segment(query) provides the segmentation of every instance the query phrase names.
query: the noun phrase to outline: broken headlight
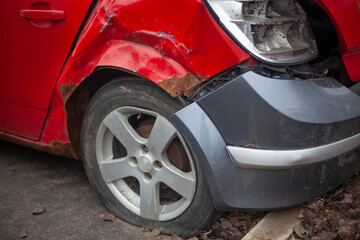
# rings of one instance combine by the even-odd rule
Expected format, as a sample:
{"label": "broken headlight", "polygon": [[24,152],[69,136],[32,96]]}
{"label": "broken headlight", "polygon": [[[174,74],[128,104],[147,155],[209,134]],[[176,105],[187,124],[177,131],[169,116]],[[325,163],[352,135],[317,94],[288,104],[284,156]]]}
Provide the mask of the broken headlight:
{"label": "broken headlight", "polygon": [[209,5],[218,17],[223,26],[228,30],[237,41],[253,55],[259,59],[274,64],[297,64],[317,57],[317,50],[316,43],[307,22],[306,15],[300,6],[294,0],[208,0]]}

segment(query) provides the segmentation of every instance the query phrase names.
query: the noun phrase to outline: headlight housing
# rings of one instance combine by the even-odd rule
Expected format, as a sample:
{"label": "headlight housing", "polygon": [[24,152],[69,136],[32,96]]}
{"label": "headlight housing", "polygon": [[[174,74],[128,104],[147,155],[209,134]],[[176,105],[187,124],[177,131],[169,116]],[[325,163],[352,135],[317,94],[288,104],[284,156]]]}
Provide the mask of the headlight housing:
{"label": "headlight housing", "polygon": [[299,4],[292,0],[207,0],[208,4],[217,16],[225,29],[246,49],[255,57],[266,62],[274,64],[298,64],[312,59],[317,56],[317,50],[316,43],[307,22],[306,16]]}

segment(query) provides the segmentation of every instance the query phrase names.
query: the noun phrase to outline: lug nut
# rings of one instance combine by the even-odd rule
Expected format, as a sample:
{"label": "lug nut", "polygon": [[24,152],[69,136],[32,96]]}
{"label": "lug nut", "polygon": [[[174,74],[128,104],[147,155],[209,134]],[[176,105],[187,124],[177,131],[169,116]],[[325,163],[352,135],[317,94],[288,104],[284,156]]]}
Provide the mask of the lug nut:
{"label": "lug nut", "polygon": [[147,173],[145,173],[145,179],[149,181],[150,181],[152,177],[151,174]]}
{"label": "lug nut", "polygon": [[134,166],[135,166],[139,163],[138,162],[136,157],[130,157],[129,160],[130,164]]}
{"label": "lug nut", "polygon": [[161,168],[162,168],[162,163],[159,161],[155,161],[154,164],[156,167]]}

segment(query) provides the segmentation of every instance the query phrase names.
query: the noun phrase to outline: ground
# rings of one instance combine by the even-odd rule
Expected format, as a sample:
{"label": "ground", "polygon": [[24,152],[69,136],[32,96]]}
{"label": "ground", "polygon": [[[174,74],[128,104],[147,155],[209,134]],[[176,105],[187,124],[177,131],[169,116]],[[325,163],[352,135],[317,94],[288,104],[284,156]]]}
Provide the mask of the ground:
{"label": "ground", "polygon": [[299,213],[298,217],[302,219],[300,226],[296,226],[292,239],[330,240],[331,239],[360,239],[360,173],[359,175],[354,176],[342,185],[328,193],[305,204],[303,209]]}
{"label": "ground", "polygon": [[[0,239],[10,240],[23,238],[30,239],[132,239],[153,239],[157,232],[149,232],[116,219],[112,222],[104,221],[103,217],[109,217],[109,214],[88,183],[81,161],[64,158],[21,147],[8,143],[0,141]],[[157,236],[156,239],[170,239],[166,236]]]}
{"label": "ground", "polygon": [[[168,239],[181,240],[176,235],[170,236],[159,235],[157,230],[151,231],[133,226],[113,217],[103,206],[88,182],[81,161],[73,160],[44,153],[0,141],[0,239],[128,239]],[[302,220],[301,224],[295,227],[291,239],[310,239],[314,240],[327,239],[360,239],[360,174],[353,177],[340,187],[304,205],[298,216]],[[255,213],[232,212],[220,217],[218,222],[207,232],[199,232],[187,238],[198,239],[240,239],[265,215],[261,212]]]}

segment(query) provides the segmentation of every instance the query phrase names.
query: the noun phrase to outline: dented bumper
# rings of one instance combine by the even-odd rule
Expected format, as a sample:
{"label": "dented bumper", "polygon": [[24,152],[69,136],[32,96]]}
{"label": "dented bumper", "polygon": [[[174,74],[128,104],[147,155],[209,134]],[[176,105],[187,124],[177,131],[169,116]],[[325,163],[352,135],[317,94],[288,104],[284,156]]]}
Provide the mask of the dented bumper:
{"label": "dented bumper", "polygon": [[242,209],[272,209],[295,205],[313,198],[337,186],[360,169],[360,97],[332,79],[303,80],[294,80],[272,79],[248,72],[174,114],[171,118],[185,137],[200,162],[212,195],[215,207],[219,210]]}

